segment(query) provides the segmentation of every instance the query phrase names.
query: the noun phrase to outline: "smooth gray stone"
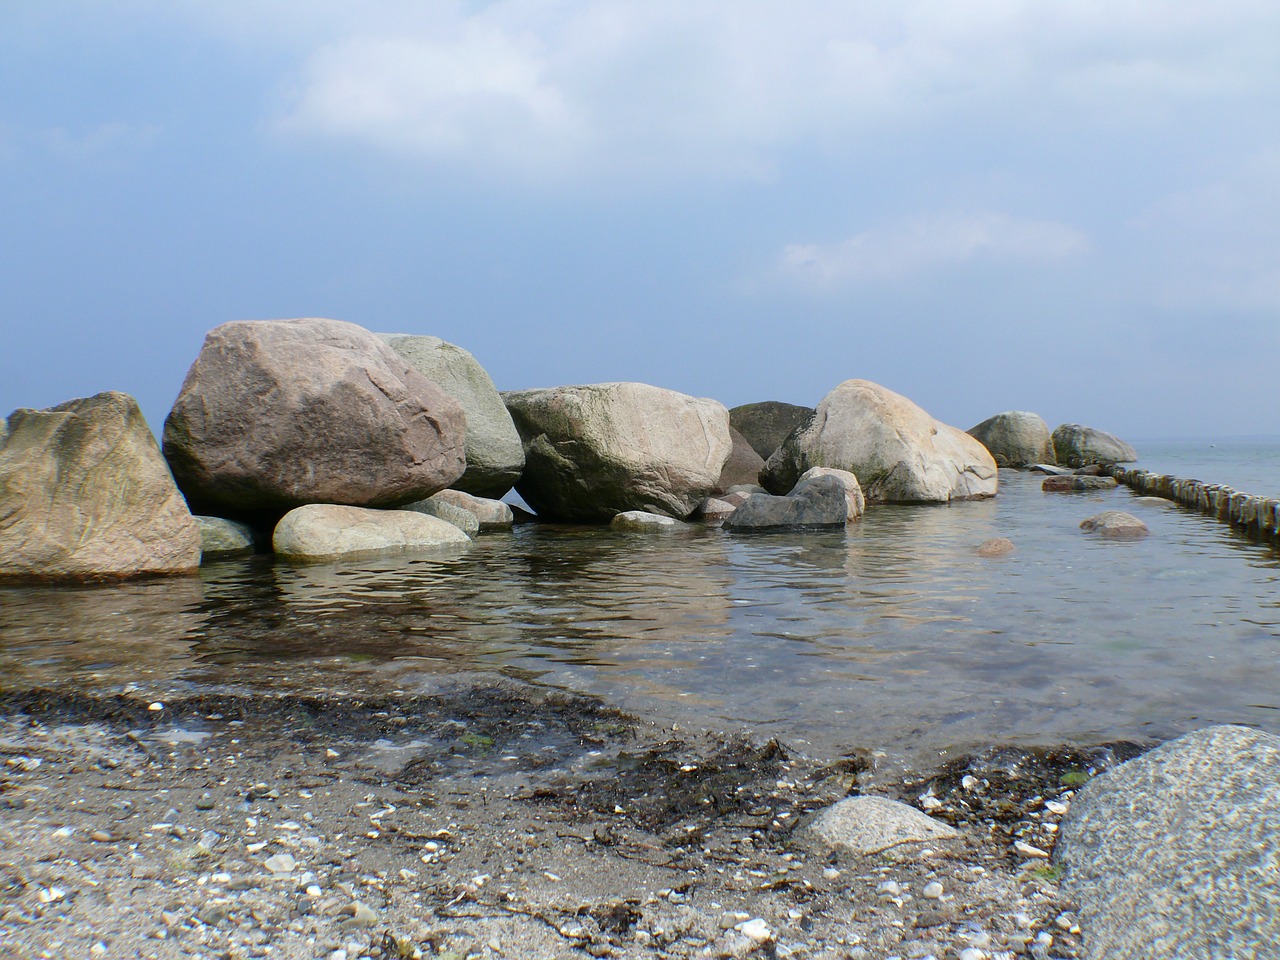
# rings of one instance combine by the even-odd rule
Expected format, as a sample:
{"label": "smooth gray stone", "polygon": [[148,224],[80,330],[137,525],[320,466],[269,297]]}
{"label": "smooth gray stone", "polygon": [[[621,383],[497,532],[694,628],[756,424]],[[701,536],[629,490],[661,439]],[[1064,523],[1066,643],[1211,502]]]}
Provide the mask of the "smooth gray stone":
{"label": "smooth gray stone", "polygon": [[1062,824],[1055,857],[1066,869],[1063,891],[1079,903],[1086,960],[1277,957],[1280,932],[1280,738],[1240,726],[1215,726],[1181,737],[1097,777],[1078,791]]}
{"label": "smooth gray stone", "polygon": [[989,418],[969,429],[967,433],[983,444],[992,455],[998,466],[1018,467],[1042,462],[1053,463],[1057,460],[1049,426],[1038,414],[1024,411],[1006,411]]}
{"label": "smooth gray stone", "polygon": [[610,525],[614,529],[626,532],[653,533],[675,532],[688,529],[689,525],[669,517],[642,511],[627,511],[618,514],[613,518]]}
{"label": "smooth gray stone", "polygon": [[1147,525],[1140,519],[1123,511],[1105,511],[1081,522],[1080,529],[1095,533],[1104,538],[1130,540],[1145,538],[1149,531]]}
{"label": "smooth gray stone", "polygon": [[291,510],[278,523],[273,534],[273,549],[281,556],[304,560],[326,560],[349,556],[368,556],[457,547],[471,543],[468,536],[451,523],[430,515],[408,510],[381,510],[340,505],[310,504]]}
{"label": "smooth gray stone", "polygon": [[724,522],[725,529],[744,532],[791,528],[844,527],[848,520],[848,503],[845,485],[837,478],[830,476],[819,476],[803,481],[788,495],[783,497],[761,494],[753,494]]}
{"label": "smooth gray stone", "polygon": [[432,500],[447,502],[470,512],[476,517],[481,531],[510,529],[514,523],[514,514],[511,506],[503,501],[480,497],[459,490],[449,489],[433,495]]}
{"label": "smooth gray stone", "polygon": [[1115,463],[1134,462],[1139,458],[1132,446],[1107,432],[1078,424],[1070,423],[1060,425],[1053,431],[1052,438],[1058,463],[1076,467],[1092,463]]}
{"label": "smooth gray stone", "polygon": [[480,523],[478,517],[472,512],[462,507],[444,500],[440,500],[433,497],[403,506],[397,509],[412,511],[439,518],[455,526],[471,539],[480,533]]}
{"label": "smooth gray stone", "polygon": [[822,810],[804,830],[802,839],[808,839],[809,845],[847,851],[862,856],[875,855],[903,844],[918,844],[953,839],[961,836],[954,828],[931,818],[919,810],[899,802],[872,796],[858,796],[844,799]]}

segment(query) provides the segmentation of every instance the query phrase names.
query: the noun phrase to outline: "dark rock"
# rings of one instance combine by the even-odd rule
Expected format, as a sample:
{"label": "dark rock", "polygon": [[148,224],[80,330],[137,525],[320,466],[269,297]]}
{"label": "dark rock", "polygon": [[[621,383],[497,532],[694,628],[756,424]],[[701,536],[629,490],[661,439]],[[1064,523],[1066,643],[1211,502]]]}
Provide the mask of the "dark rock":
{"label": "dark rock", "polygon": [[813,408],[776,401],[765,401],[738,406],[729,410],[731,426],[740,432],[754,450],[763,460],[767,460],[791,432],[814,415]]}
{"label": "dark rock", "polygon": [[715,487],[715,492],[726,492],[732,487],[740,485],[758,484],[760,471],[764,468],[764,460],[738,431],[730,426],[730,435],[732,442],[732,449]]}
{"label": "dark rock", "polygon": [[1046,492],[1087,492],[1112,489],[1118,486],[1117,481],[1111,477],[1080,475],[1048,476],[1042,483],[1042,490]]}
{"label": "dark rock", "polygon": [[1044,420],[1035,413],[1020,411],[1007,411],[996,415],[971,428],[967,432],[986,447],[999,466],[1019,467],[1042,462],[1053,463],[1057,461],[1049,428]]}
{"label": "dark rock", "polygon": [[1120,463],[1137,461],[1138,457],[1133,447],[1113,435],[1097,429],[1077,424],[1062,424],[1054,430],[1052,436],[1058,463],[1076,467],[1091,463]]}
{"label": "dark rock", "polygon": [[820,476],[805,481],[797,486],[788,496],[783,497],[754,493],[724,523],[726,530],[746,531],[788,528],[843,527],[848,519],[846,488],[838,479],[830,476]]}

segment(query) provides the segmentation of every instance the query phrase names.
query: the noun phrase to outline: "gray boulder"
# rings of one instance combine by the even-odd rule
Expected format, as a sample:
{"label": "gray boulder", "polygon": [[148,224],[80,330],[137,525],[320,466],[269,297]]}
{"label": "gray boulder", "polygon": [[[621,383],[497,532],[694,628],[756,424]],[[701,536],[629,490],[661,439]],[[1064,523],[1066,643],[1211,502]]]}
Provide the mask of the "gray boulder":
{"label": "gray boulder", "polygon": [[819,476],[831,476],[838,480],[845,490],[848,516],[847,520],[851,522],[861,517],[865,508],[865,499],[858,480],[855,475],[848,471],[824,467],[812,467],[800,477],[797,486],[803,485],[806,481]]}
{"label": "gray boulder", "polygon": [[689,525],[664,515],[659,515],[643,511],[627,511],[615,515],[610,524],[612,528],[623,532],[656,533],[675,532],[688,529]]}
{"label": "gray boulder", "polygon": [[318,560],[397,553],[454,549],[470,543],[470,538],[453,524],[433,516],[406,510],[381,510],[329,504],[311,504],[296,508],[285,515],[276,526],[273,535],[273,549],[279,556],[303,560]]}
{"label": "gray boulder", "polygon": [[219,517],[195,516],[200,531],[202,562],[253,552],[255,548],[255,534],[251,527],[242,523]]}
{"label": "gray boulder", "polygon": [[[741,504],[716,497],[709,497],[702,501],[694,513],[694,517],[709,525],[716,526],[723,524]],[[745,502],[746,497],[742,497],[742,502]]]}
{"label": "gray boulder", "polygon": [[747,484],[758,484],[759,474],[764,466],[764,461],[740,433],[730,426],[730,433],[732,448],[730,455],[726,461],[716,484],[715,492],[726,492],[732,487]]}
{"label": "gray boulder", "polygon": [[739,431],[759,456],[766,461],[791,433],[814,415],[813,408],[777,401],[765,401],[738,406],[729,410],[731,427]]}
{"label": "gray boulder", "polygon": [[1093,532],[1104,538],[1129,540],[1145,538],[1149,532],[1146,524],[1140,519],[1128,513],[1120,511],[1106,511],[1081,522],[1080,528],[1086,532]]}
{"label": "gray boulder", "polygon": [[438,495],[403,506],[398,509],[412,511],[439,518],[455,526],[470,538],[477,536],[480,530],[480,522],[475,513],[455,504],[437,499]]}
{"label": "gray boulder", "polygon": [[991,454],[998,466],[1021,467],[1041,463],[1056,463],[1056,457],[1052,437],[1046,422],[1038,414],[1022,411],[1007,411],[993,416],[966,431],[985,446]]}
{"label": "gray boulder", "polygon": [[0,446],[0,577],[79,580],[195,572],[200,564],[200,531],[175,483],[136,401],[124,393],[107,392],[42,410],[18,409],[6,419],[6,438]]}
{"label": "gray boulder", "polygon": [[511,417],[491,378],[471,353],[462,348],[435,337],[398,334],[381,335],[391,347],[429,380],[435,383],[461,406],[466,418],[465,456],[467,469],[452,486],[456,489],[484,498],[499,498],[512,488],[522,472],[524,461],[523,445]]}
{"label": "gray boulder", "polygon": [[163,448],[180,486],[197,509],[218,515],[276,514],[305,503],[334,503],[365,506],[393,506],[422,499],[452,484],[463,473],[465,420],[461,407],[378,338],[357,325],[326,319],[229,322],[210,331],[165,424]]}
{"label": "gray boulder", "polygon": [[743,532],[772,530],[790,528],[842,527],[848,522],[848,503],[845,485],[834,476],[816,476],[801,482],[786,496],[774,496],[767,494],[752,494],[724,523],[724,529]]}
{"label": "gray boulder", "polygon": [[619,512],[639,510],[685,519],[714,488],[731,450],[727,410],[719,403],[640,383],[608,383],[503,393],[525,446],[526,466],[516,490],[543,520],[606,524]]}
{"label": "gray boulder", "polygon": [[1280,856],[1280,738],[1240,726],[1215,726],[1181,737],[1097,777],[1078,791],[1062,824],[1054,856],[1065,869],[1064,892],[1079,903],[1085,957],[1095,960],[1154,960],[1158,958],[1221,958],[1274,957],[1280,940],[1280,886],[1275,879]]}
{"label": "gray boulder", "polygon": [[1113,435],[1097,429],[1077,424],[1064,424],[1057,427],[1051,435],[1058,462],[1075,468],[1092,463],[1120,463],[1137,461],[1138,456],[1133,447]]}
{"label": "gray boulder", "polygon": [[510,529],[514,523],[514,514],[511,506],[503,501],[479,497],[454,489],[448,489],[433,495],[432,500],[449,503],[473,514],[478,522],[480,531]]}
{"label": "gray boulder", "polygon": [[764,486],[776,494],[789,490],[803,473],[815,465],[847,470],[857,476],[867,502],[942,502],[995,496],[998,472],[994,459],[982,444],[962,431],[941,423],[909,400],[868,380],[847,380],[824,397],[811,420],[793,432],[767,462],[760,478]]}
{"label": "gray boulder", "polygon": [[821,811],[802,831],[801,839],[812,846],[866,856],[876,855],[904,844],[922,844],[955,839],[961,836],[953,827],[935,820],[918,810],[905,804],[885,798],[870,796],[857,796],[841,800]]}

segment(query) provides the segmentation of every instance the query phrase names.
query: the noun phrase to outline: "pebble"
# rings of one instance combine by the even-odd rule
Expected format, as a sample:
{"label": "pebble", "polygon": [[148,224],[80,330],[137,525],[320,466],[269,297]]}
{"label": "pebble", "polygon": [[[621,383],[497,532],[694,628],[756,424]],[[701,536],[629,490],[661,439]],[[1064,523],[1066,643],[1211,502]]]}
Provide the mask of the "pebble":
{"label": "pebble", "polygon": [[760,918],[754,918],[733,927],[749,939],[758,943],[763,943],[773,939],[773,933],[764,920]]}
{"label": "pebble", "polygon": [[898,897],[902,891],[900,884],[893,880],[889,880],[883,882],[876,887],[877,893],[882,900],[886,900]]}
{"label": "pebble", "polygon": [[1020,855],[1027,858],[1045,859],[1049,859],[1050,855],[1042,849],[1034,846],[1023,841],[1019,840],[1014,843],[1014,850]]}
{"label": "pebble", "polygon": [[264,863],[264,867],[273,874],[284,874],[291,873],[296,867],[296,862],[293,856],[287,853],[281,853],[268,858]]}
{"label": "pebble", "polygon": [[165,710],[165,704],[162,702],[156,701],[158,702],[153,702],[148,705],[148,710],[154,712],[159,712]]}
{"label": "pebble", "polygon": [[841,876],[841,871],[833,867],[828,867],[823,870],[822,874],[823,878],[829,881],[833,881],[837,879]]}
{"label": "pebble", "polygon": [[987,954],[981,950],[973,947],[963,949],[959,954],[957,960],[986,960]]}
{"label": "pebble", "polygon": [[942,884],[936,881],[933,881],[925,885],[922,891],[922,896],[927,899],[941,899],[944,889]]}
{"label": "pebble", "polygon": [[103,843],[111,842],[113,838],[111,834],[103,830],[95,830],[90,835],[92,840]]}
{"label": "pebble", "polygon": [[354,901],[352,905],[352,916],[348,922],[354,926],[358,926],[362,927],[371,926],[378,922],[378,915],[374,910],[365,904],[359,901]]}

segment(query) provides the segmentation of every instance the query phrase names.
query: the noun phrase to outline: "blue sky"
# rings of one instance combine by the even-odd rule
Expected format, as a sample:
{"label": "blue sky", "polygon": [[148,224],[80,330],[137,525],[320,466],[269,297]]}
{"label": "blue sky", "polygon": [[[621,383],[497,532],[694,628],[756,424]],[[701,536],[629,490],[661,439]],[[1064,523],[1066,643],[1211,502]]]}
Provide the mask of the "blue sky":
{"label": "blue sky", "polygon": [[1280,397],[1280,4],[1255,2],[945,0],[895,3],[614,0],[570,2],[332,2],[328,0],[7,0],[0,12],[0,413],[115,388],[135,394],[157,433],[207,330],[226,320],[328,315],[381,331],[435,334],[472,350],[503,389],[613,380],[639,380],[735,404],[768,398],[810,404],[850,376],[877,380],[963,429],[1002,409],[1025,409],[1134,436],[1277,434]]}

